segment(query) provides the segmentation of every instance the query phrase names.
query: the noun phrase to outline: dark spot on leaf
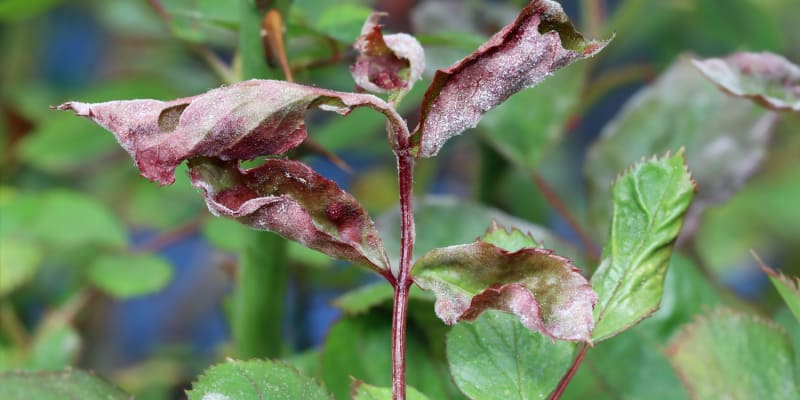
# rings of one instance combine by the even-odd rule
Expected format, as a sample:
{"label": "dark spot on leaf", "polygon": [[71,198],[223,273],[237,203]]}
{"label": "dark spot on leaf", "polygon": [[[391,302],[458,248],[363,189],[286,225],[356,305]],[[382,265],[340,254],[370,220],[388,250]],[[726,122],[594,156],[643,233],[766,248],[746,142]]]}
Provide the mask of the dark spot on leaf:
{"label": "dark spot on leaf", "polygon": [[185,103],[166,108],[159,113],[158,122],[158,126],[162,132],[171,132],[175,130],[179,122],[180,117],[184,110],[188,107],[189,103]]}

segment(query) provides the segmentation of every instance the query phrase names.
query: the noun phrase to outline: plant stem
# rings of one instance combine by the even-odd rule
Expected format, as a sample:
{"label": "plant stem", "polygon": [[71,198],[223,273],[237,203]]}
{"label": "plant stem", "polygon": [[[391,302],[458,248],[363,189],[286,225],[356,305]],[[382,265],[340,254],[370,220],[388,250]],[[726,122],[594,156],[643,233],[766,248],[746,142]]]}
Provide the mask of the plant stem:
{"label": "plant stem", "polygon": [[281,355],[282,347],[282,323],[288,273],[287,246],[285,240],[276,234],[268,232],[252,231],[240,258],[235,295],[235,304],[233,320],[233,333],[237,348],[237,356],[243,359],[257,357],[276,357]]}
{"label": "plant stem", "polygon": [[534,173],[532,177],[535,184],[547,201],[548,201],[558,214],[562,216],[571,228],[578,236],[587,253],[594,262],[598,261],[600,257],[600,250],[588,234],[585,229],[584,230],[575,217],[566,206],[559,196],[555,191],[538,173]]}
{"label": "plant stem", "polygon": [[567,372],[562,378],[558,385],[548,400],[559,400],[574,376],[583,360],[585,356],[586,352],[588,348],[588,344],[584,343],[581,349],[570,368]]}
{"label": "plant stem", "polygon": [[392,333],[392,384],[393,400],[405,400],[406,387],[405,374],[405,347],[408,294],[412,281],[410,274],[411,261],[415,234],[413,215],[413,207],[411,202],[413,187],[413,172],[414,158],[409,154],[407,138],[399,138],[401,149],[398,153],[398,174],[400,194],[401,226],[401,246],[400,263],[394,290],[393,320]]}

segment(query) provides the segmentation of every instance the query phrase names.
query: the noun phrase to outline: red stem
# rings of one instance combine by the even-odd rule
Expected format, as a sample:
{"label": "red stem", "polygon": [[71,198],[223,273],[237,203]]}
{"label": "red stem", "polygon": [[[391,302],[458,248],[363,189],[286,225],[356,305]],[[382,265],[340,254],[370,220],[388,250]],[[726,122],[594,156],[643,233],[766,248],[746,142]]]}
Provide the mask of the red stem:
{"label": "red stem", "polygon": [[[408,143],[400,143],[398,154],[398,173],[400,193],[401,227],[401,246],[400,263],[396,281],[394,285],[395,290],[393,312],[392,343],[392,384],[393,400],[405,400],[406,387],[405,372],[405,346],[408,294],[412,281],[410,274],[410,269],[415,232],[411,199],[413,186],[413,172],[414,158],[407,152]],[[406,142],[408,138],[399,138],[399,141]]]}
{"label": "red stem", "polygon": [[574,376],[583,360],[585,355],[588,348],[588,344],[584,343],[580,351],[569,370],[567,372],[562,378],[558,385],[548,400],[559,400]]}

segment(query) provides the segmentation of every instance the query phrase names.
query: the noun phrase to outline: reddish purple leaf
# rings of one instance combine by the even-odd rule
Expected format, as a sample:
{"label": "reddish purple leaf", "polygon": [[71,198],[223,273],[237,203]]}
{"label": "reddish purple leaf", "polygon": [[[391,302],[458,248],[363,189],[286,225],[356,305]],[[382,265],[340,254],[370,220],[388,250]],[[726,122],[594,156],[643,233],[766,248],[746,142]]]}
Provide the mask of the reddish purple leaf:
{"label": "reddish purple leaf", "polygon": [[446,69],[437,71],[424,97],[421,110],[421,120],[413,135],[414,143],[420,146],[419,155],[426,157],[435,156],[446,141],[469,128],[475,127],[483,115],[520,90],[534,86],[557,70],[577,60],[592,56],[604,48],[608,41],[587,41],[573,26],[559,4],[549,0],[533,0],[522,11],[515,21],[504,27],[473,53]]}
{"label": "reddish purple leaf", "polygon": [[227,161],[211,158],[194,158],[189,161],[191,184],[203,190],[209,210],[214,214],[234,218],[244,224],[256,229],[273,231],[287,238],[334,257],[369,266],[382,274],[389,273],[389,263],[381,240],[370,218],[354,197],[344,191],[333,182],[321,176],[302,163],[283,159],[267,159],[263,165],[247,170],[240,170],[237,161]]}
{"label": "reddish purple leaf", "polygon": [[165,102],[156,100],[137,100],[115,101],[93,104],[70,102],[57,106],[61,110],[71,110],[81,116],[87,117],[114,133],[121,146],[133,157],[143,176],[163,184],[171,184],[174,180],[174,170],[183,161],[196,156],[215,157],[228,160],[246,160],[267,155],[281,154],[300,144],[307,136],[304,121],[306,110],[312,107],[347,115],[354,107],[367,106],[382,112],[389,121],[393,137],[408,134],[404,121],[386,102],[372,95],[336,92],[282,81],[251,80],[212,90],[200,95]]}
{"label": "reddish purple leaf", "polygon": [[790,62],[782,56],[767,52],[759,53],[749,53],[744,52],[733,54],[725,58],[712,58],[701,61],[692,59],[693,64],[710,80],[716,84],[721,89],[731,95],[750,99],[767,108],[778,111],[789,111],[800,112],[800,67]]}
{"label": "reddish purple leaf", "polygon": [[412,270],[415,283],[424,289],[433,291],[436,296],[435,310],[438,317],[449,325],[463,320],[472,321],[487,309],[496,309],[515,314],[525,326],[552,338],[576,341],[590,341],[594,323],[593,308],[597,298],[588,281],[570,261],[546,249],[527,247],[514,251],[509,251],[497,245],[501,242],[511,245],[518,240],[514,232],[499,232],[503,237],[498,241],[496,228],[489,232],[495,245],[479,240],[471,244],[452,246],[433,250],[418,260]]}
{"label": "reddish purple leaf", "polygon": [[352,75],[358,86],[368,91],[379,93],[408,91],[421,76],[425,66],[424,50],[417,40],[413,36],[402,33],[383,36],[379,22],[383,13],[374,13],[366,20],[361,33],[354,45],[359,54],[355,64],[351,68]]}

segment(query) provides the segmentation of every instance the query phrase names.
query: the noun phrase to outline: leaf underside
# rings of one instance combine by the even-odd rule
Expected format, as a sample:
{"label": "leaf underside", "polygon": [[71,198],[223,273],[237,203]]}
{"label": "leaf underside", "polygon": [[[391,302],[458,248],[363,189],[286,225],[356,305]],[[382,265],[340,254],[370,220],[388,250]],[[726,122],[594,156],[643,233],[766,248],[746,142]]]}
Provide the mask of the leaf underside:
{"label": "leaf underside", "polygon": [[[568,260],[546,249],[527,247],[511,251],[479,239],[471,244],[451,246],[432,250],[417,261],[412,269],[413,280],[424,289],[433,291],[436,296],[435,309],[437,316],[448,324],[474,320],[486,309],[495,309],[511,313],[517,316],[523,325],[552,338],[576,341],[589,341],[593,326],[592,309],[596,300],[596,295],[578,269]],[[500,228],[495,227],[491,234]]]}
{"label": "leaf underside", "polygon": [[596,324],[593,336],[594,341],[605,340],[634,325],[657,310],[663,293],[663,285],[673,246],[681,228],[683,217],[693,198],[695,186],[685,165],[684,153],[681,149],[677,154],[639,163],[617,179],[612,190],[613,202],[613,211],[609,237],[603,251],[600,265],[592,277],[592,286],[600,298],[594,311]]}
{"label": "leaf underside", "polygon": [[504,101],[516,92],[536,85],[555,71],[577,60],[593,56],[605,47],[608,41],[587,41],[575,29],[558,3],[548,0],[533,0],[522,10],[517,19],[498,32],[472,54],[445,69],[436,71],[433,80],[424,97],[421,109],[421,119],[411,139],[419,146],[419,156],[434,157],[447,140],[476,125],[484,114]]}

